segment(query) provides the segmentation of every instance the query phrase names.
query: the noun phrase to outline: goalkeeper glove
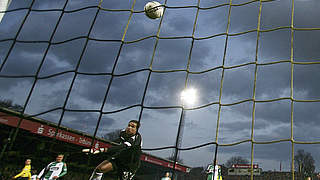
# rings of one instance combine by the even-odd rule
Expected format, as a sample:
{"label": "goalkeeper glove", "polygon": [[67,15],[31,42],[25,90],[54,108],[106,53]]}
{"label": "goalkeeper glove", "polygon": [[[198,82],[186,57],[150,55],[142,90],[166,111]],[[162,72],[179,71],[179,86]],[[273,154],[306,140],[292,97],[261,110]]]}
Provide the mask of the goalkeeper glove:
{"label": "goalkeeper glove", "polygon": [[101,148],[97,149],[82,149],[82,153],[83,152],[87,154],[91,153],[92,154],[97,154],[102,152],[106,152],[107,150],[107,148]]}

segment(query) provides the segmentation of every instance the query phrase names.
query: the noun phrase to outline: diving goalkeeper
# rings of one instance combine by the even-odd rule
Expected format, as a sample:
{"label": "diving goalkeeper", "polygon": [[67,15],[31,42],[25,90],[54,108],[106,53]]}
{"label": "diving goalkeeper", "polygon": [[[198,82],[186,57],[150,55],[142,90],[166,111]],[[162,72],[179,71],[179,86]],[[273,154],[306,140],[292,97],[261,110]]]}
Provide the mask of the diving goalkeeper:
{"label": "diving goalkeeper", "polygon": [[128,180],[132,179],[140,165],[140,160],[142,141],[141,135],[138,132],[140,125],[139,121],[135,120],[131,120],[125,130],[121,131],[118,139],[115,141],[119,145],[115,145],[109,148],[99,148],[98,150],[90,149],[83,149],[82,152],[95,154],[100,153],[105,153],[108,158],[102,162],[96,167],[89,180],[101,180],[104,173],[116,173],[118,177],[122,180]]}

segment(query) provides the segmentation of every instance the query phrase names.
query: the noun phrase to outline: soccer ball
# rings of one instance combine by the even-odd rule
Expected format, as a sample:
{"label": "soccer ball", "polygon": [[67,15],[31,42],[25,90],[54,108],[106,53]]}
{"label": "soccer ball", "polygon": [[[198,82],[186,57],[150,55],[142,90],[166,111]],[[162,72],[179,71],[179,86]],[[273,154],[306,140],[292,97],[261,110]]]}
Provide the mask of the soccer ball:
{"label": "soccer ball", "polygon": [[144,9],[146,16],[152,19],[160,18],[163,14],[163,7],[160,3],[156,1],[151,1],[153,2],[148,2],[144,7]]}

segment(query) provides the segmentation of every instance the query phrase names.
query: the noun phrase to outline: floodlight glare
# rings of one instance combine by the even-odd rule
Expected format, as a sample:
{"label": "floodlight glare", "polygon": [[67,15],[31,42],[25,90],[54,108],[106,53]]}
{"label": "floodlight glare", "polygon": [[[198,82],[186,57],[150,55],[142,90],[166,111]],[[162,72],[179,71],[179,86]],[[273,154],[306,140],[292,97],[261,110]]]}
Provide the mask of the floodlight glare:
{"label": "floodlight glare", "polygon": [[185,104],[191,105],[195,103],[196,99],[196,90],[192,88],[188,88],[190,89],[185,89],[185,90],[181,92],[181,99],[184,105]]}

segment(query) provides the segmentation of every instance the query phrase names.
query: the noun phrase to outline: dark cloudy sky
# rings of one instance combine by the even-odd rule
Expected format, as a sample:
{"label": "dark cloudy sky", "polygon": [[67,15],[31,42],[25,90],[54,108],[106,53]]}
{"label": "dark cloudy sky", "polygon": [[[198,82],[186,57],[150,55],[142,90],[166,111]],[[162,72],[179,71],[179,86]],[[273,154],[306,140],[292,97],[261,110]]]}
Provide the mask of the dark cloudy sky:
{"label": "dark cloudy sky", "polygon": [[[12,99],[14,103],[25,106],[25,113],[54,122],[61,120],[62,125],[94,135],[101,109],[103,113],[97,133],[97,137],[126,126],[128,120],[141,118],[142,126],[140,130],[144,143],[143,148],[149,149],[170,146],[175,144],[181,113],[181,105],[180,94],[186,85],[197,89],[198,95],[197,102],[186,112],[182,143],[182,149],[217,141],[219,145],[218,154],[219,163],[223,165],[231,156],[240,156],[251,160],[251,142],[231,146],[226,145],[252,139],[256,142],[269,142],[284,139],[292,139],[298,142],[320,142],[319,112],[320,104],[320,43],[320,0],[295,0],[293,5],[292,0],[265,1],[261,3],[244,0],[233,0],[229,16],[229,1],[200,1],[198,16],[196,8],[198,1],[194,0],[175,1],[167,0],[165,12],[162,19],[151,20],[144,15],[143,10],[146,0],[139,0],[134,5],[134,12],[131,18],[129,9],[133,6],[133,1],[105,0],[100,6],[105,10],[100,10],[97,15],[99,1],[63,0],[59,1],[45,0],[25,1],[13,0],[8,10],[14,10],[6,13],[0,25],[0,99]],[[279,169],[280,161],[284,170],[290,170],[291,154],[291,141],[253,145],[253,162],[258,164],[265,170]],[[189,167],[205,166],[213,160],[215,145],[209,145],[200,148],[180,152],[180,156]],[[295,144],[294,149],[303,149],[312,154],[316,163],[316,171],[320,171],[320,146],[316,144],[310,145]],[[172,149],[146,152],[165,158],[171,155]],[[95,110],[96,112],[82,112],[73,110]],[[186,71],[173,71],[187,69],[191,72],[187,75]],[[159,39],[155,38],[160,27]],[[125,30],[129,19],[128,30]],[[123,9],[127,11],[112,11]],[[121,45],[122,37],[125,43]]]}

